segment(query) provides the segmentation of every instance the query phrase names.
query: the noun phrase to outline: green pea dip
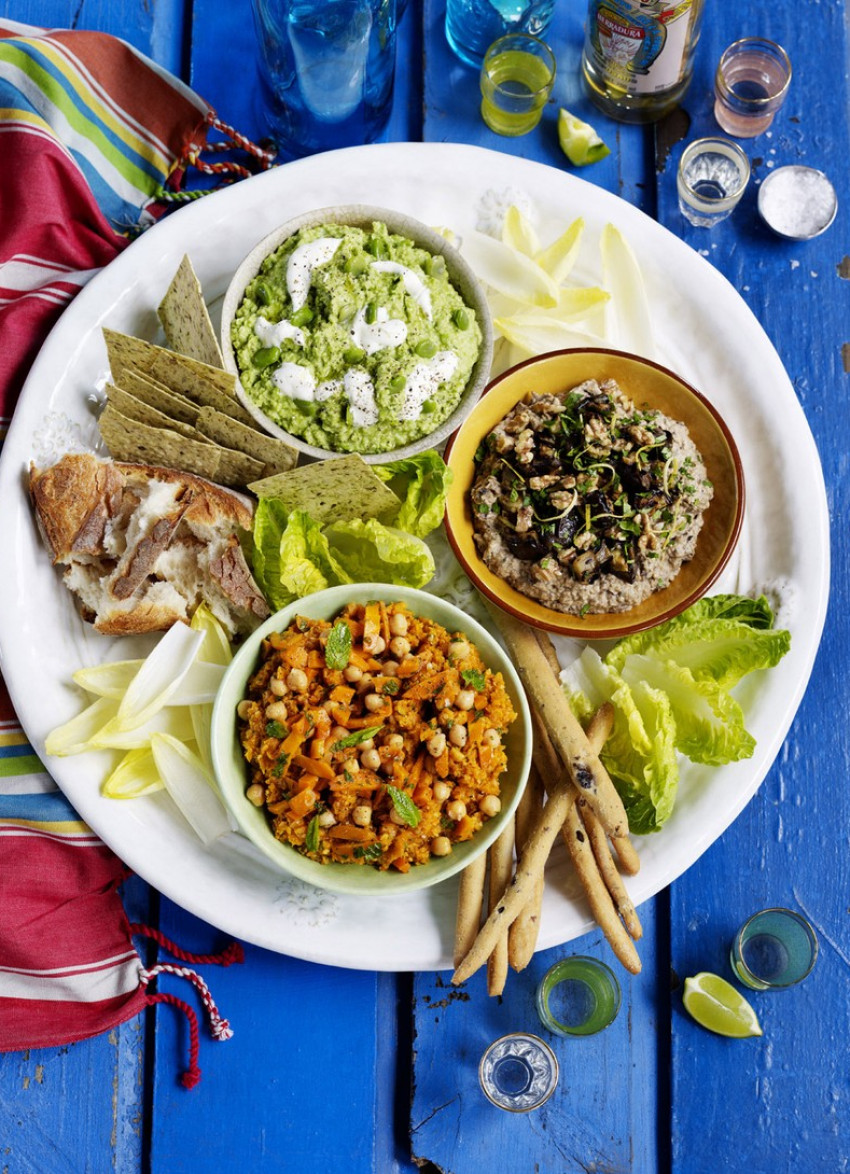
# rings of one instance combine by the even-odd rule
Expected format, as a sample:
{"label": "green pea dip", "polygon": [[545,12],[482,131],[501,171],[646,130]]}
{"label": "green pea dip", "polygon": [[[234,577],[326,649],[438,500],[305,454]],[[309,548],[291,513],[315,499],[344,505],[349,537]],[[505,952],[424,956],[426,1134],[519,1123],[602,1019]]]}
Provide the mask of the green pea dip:
{"label": "green pea dip", "polygon": [[300,230],[269,256],[247,287],[232,324],[232,342],[244,391],[263,413],[289,433],[314,446],[338,452],[379,453],[399,448],[431,433],[459,404],[481,349],[482,333],[474,312],[451,282],[444,259],[375,221],[370,229],[338,224],[324,224]]}

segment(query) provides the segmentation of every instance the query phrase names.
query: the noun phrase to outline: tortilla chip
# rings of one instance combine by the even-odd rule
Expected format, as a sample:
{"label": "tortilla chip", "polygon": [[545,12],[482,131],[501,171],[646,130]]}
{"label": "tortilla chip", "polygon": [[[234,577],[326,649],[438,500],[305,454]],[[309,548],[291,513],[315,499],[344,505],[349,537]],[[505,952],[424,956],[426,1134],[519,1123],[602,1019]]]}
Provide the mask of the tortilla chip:
{"label": "tortilla chip", "polygon": [[232,398],[221,390],[210,385],[200,383],[195,387],[193,398],[200,408],[211,408],[252,429],[257,430],[257,425],[254,418],[247,409],[243,407],[239,400]]}
{"label": "tortilla chip", "polygon": [[169,346],[179,353],[214,367],[223,368],[224,364],[215,331],[212,325],[201,287],[188,256],[184,256],[157,311]]}
{"label": "tortilla chip", "polygon": [[206,442],[207,438],[192,425],[179,421],[151,406],[122,387],[112,384],[107,384],[105,390],[108,401],[124,416],[137,422],[146,424],[152,427],[171,430],[183,436]]}
{"label": "tortilla chip", "polygon": [[193,390],[196,386],[213,388],[225,395],[236,405],[236,376],[216,367],[140,339],[103,328],[110,368],[115,382],[120,383],[124,371],[130,369],[152,378],[163,384],[170,390],[197,400]]}
{"label": "tortilla chip", "polygon": [[175,468],[216,482],[221,451],[218,446],[184,437],[169,429],[159,428],[127,417],[116,408],[113,403],[108,402],[98,421],[99,429],[111,456],[116,460]]}
{"label": "tortilla chip", "polygon": [[135,397],[166,415],[173,421],[179,421],[186,424],[194,425],[200,410],[199,406],[186,397],[169,390],[166,386],[151,378],[132,370],[128,369],[122,373],[121,387]]}
{"label": "tortilla chip", "polygon": [[197,428],[201,434],[220,444],[237,449],[248,454],[263,465],[262,477],[266,477],[294,468],[298,459],[298,451],[283,441],[252,428],[206,405],[200,409],[197,420]]}
{"label": "tortilla chip", "polygon": [[401,504],[400,499],[372,470],[358,453],[308,464],[249,484],[248,488],[259,497],[274,497],[280,499],[288,511],[303,509],[321,526],[332,520],[360,518],[374,518],[385,520],[395,515]]}
{"label": "tortilla chip", "polygon": [[215,480],[223,486],[234,488],[244,488],[253,478],[257,477],[264,467],[262,462],[257,460],[248,454],[230,448],[218,447],[219,458]]}

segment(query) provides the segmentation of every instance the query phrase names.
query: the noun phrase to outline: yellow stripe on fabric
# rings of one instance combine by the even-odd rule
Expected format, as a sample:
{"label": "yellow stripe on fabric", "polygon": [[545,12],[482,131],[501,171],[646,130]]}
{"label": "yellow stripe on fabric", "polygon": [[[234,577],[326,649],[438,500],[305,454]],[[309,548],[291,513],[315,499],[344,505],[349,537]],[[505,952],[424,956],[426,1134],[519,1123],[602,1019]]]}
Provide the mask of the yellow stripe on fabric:
{"label": "yellow stripe on fabric", "polygon": [[[81,138],[89,142],[107,164],[142,196],[148,196],[156,185],[154,178],[132,162],[117,144],[111,142],[106,134],[84,111],[80,109],[40,62],[8,43],[5,49],[6,60],[14,64],[34,84]],[[52,63],[56,70],[71,83],[71,87],[81,100],[99,108],[102,121],[115,131],[118,138],[128,138],[122,134],[114,117],[106,114],[103,106],[87,86],[74,84],[79,75],[63,65],[62,57],[48,52],[49,46],[40,41],[37,48],[47,57],[55,57]],[[151,152],[147,146],[136,140],[131,148],[156,167],[163,158],[159,152]],[[160,163],[159,170],[167,172],[168,167]],[[13,56],[19,59],[13,63]]]}
{"label": "yellow stripe on fabric", "polygon": [[14,818],[0,817],[0,823],[4,827],[12,826],[47,832],[58,835],[71,835],[80,834],[91,835],[91,829],[82,821],[42,821]]}
{"label": "yellow stripe on fabric", "polygon": [[0,108],[0,123],[22,123],[34,126],[49,133],[53,136],[53,132],[48,121],[32,110],[15,108]]}
{"label": "yellow stripe on fabric", "polygon": [[110,128],[135,153],[152,164],[161,172],[167,173],[170,168],[170,160],[151,143],[142,137],[128,124],[126,112],[122,111],[123,118],[115,113],[110,106],[106,105],[93,88],[80,73],[78,69],[54,46],[47,40],[38,40],[38,46],[40,51],[53,62],[57,69],[73,85],[74,91],[84,98],[86,106],[92,110],[102,122]]}
{"label": "yellow stripe on fabric", "polygon": [[[10,733],[0,734],[0,747],[22,745],[27,744],[27,736],[21,731],[15,731]],[[0,118],[2,118],[2,113],[0,110]]]}

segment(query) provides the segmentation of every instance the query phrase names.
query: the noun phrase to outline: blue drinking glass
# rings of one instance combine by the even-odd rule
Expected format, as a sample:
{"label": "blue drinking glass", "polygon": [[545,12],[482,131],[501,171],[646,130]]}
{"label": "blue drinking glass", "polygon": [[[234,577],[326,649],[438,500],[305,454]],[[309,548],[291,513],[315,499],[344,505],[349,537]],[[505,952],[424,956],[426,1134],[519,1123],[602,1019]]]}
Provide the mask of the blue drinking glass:
{"label": "blue drinking glass", "polygon": [[730,963],[735,974],[743,984],[754,990],[776,990],[788,988],[802,981],[811,972],[818,955],[818,942],[813,928],[803,916],[791,910],[783,908],[769,908],[753,915],[739,930],[734,939],[730,954]]}
{"label": "blue drinking glass", "polygon": [[282,154],[299,157],[322,151],[374,141],[387,125],[392,103],[396,50],[397,0],[252,0],[259,51],[259,70],[264,110],[270,133]]}
{"label": "blue drinking glass", "polygon": [[447,0],[445,28],[448,42],[455,54],[467,64],[480,69],[487,49],[496,40],[510,33],[527,33],[542,38],[549,27],[554,7],[554,0]]}

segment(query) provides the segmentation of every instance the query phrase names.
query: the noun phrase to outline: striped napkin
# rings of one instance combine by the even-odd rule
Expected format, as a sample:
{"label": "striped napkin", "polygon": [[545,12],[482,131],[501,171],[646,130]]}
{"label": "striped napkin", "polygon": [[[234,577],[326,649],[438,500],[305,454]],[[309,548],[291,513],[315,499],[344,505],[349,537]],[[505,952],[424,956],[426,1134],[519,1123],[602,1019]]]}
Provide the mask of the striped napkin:
{"label": "striped napkin", "polygon": [[[196,94],[123,41],[98,33],[35,28],[0,18],[0,337],[0,445],[31,362],[53,323],[82,286],[174,202],[203,193],[180,190],[189,167],[228,182],[251,172],[244,164],[218,156],[212,164],[201,159],[211,129],[225,135],[218,147],[237,145],[261,167],[269,166],[273,157],[234,134]],[[191,1009],[173,996],[150,993],[149,986],[159,972],[180,973],[195,983],[208,1014],[215,1038],[227,1038],[229,1033],[199,975],[168,963],[145,971],[131,935],[146,932],[183,961],[228,962],[240,960],[240,948],[196,960],[141,926],[129,926],[117,889],[127,869],[78,817],[42,767],[19,724],[0,679],[0,1051],[64,1044],[100,1033],[132,1017],[152,1001],[175,1003],[190,1016],[190,1065],[183,1081],[188,1087],[197,1082],[197,1029]]]}

